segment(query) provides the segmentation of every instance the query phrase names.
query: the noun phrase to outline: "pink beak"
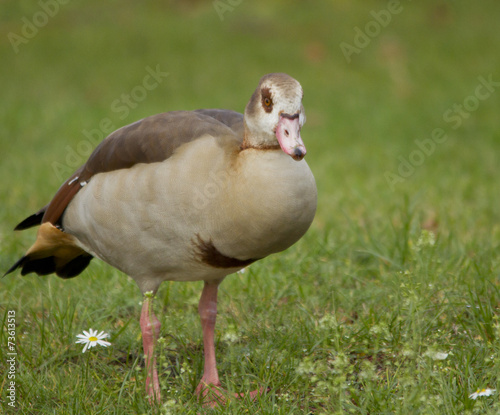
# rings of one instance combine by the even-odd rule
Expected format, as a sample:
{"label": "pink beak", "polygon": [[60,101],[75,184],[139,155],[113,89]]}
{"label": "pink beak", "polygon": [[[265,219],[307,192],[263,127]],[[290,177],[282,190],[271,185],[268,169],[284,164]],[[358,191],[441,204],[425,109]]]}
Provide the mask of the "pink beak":
{"label": "pink beak", "polygon": [[287,114],[281,114],[275,133],[281,148],[285,153],[291,156],[294,160],[299,161],[303,159],[306,153],[306,149],[300,135],[300,126],[298,114],[291,116]]}

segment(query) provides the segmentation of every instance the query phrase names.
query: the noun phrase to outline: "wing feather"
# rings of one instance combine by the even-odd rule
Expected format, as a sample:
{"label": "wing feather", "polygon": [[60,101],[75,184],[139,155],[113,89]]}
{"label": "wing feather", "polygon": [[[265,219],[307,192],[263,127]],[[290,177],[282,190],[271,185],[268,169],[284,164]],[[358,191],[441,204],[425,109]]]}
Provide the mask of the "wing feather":
{"label": "wing feather", "polygon": [[139,163],[151,163],[165,161],[181,146],[207,134],[218,137],[231,135],[241,143],[243,139],[243,115],[234,111],[214,109],[191,111],[179,111],[164,113],[149,117],[121,128],[110,135],[97,146],[85,164],[78,169],[59,189],[50,203],[26,223],[32,226],[47,222],[58,225],[66,208],[76,194],[95,174],[129,168]]}

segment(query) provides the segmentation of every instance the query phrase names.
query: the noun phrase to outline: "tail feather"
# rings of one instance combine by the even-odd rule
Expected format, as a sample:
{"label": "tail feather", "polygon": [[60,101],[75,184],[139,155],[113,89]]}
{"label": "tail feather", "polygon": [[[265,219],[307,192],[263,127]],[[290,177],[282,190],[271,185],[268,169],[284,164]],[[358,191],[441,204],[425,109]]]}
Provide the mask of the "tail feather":
{"label": "tail feather", "polygon": [[5,276],[10,273],[14,271],[18,268],[23,266],[26,258],[24,255],[23,257],[16,262],[3,276]]}
{"label": "tail feather", "polygon": [[46,222],[39,229],[36,242],[21,259],[16,262],[5,274],[6,275],[21,267],[21,275],[25,275],[29,273],[33,272],[39,275],[46,275],[54,273],[62,278],[71,278],[76,276],[82,272],[89,264],[93,256],[85,251],[76,244],[76,239],[72,236],[58,229],[50,223]]}
{"label": "tail feather", "polygon": [[90,262],[93,258],[93,256],[89,254],[81,255],[73,259],[65,265],[56,270],[57,275],[62,278],[72,278],[78,275],[88,266]]}
{"label": "tail feather", "polygon": [[43,217],[47,208],[47,206],[45,206],[45,207],[39,210],[39,211],[32,215],[28,217],[18,224],[14,229],[15,231],[24,230],[30,228],[34,226],[37,226],[41,224]]}
{"label": "tail feather", "polygon": [[28,256],[24,256],[19,260],[6,272],[5,276],[6,275],[21,267],[21,275],[25,275],[29,273],[34,272],[40,275],[47,275],[56,272],[54,257],[50,257],[35,259],[33,259]]}

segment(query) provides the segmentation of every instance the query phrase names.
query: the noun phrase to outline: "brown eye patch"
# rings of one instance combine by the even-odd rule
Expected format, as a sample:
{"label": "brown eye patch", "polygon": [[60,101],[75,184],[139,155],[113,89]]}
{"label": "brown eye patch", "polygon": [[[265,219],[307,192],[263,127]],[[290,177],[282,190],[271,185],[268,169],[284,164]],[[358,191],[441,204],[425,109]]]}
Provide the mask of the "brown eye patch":
{"label": "brown eye patch", "polygon": [[272,111],[273,107],[273,103],[270,89],[266,87],[267,88],[262,88],[261,93],[261,99],[262,105],[265,111],[269,113]]}

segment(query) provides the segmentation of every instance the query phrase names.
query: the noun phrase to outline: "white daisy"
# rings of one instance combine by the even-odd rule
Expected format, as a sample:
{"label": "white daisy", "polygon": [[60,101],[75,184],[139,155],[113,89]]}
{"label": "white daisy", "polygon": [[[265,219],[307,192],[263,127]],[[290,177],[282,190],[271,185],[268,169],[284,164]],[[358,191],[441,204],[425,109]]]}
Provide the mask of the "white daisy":
{"label": "white daisy", "polygon": [[89,332],[85,331],[84,329],[83,334],[78,334],[76,338],[80,339],[75,342],[85,344],[82,353],[85,353],[86,350],[91,348],[98,344],[104,347],[110,346],[112,343],[102,340],[110,336],[102,331],[98,334],[97,330],[90,329]]}
{"label": "white daisy", "polygon": [[496,389],[495,389],[486,388],[481,390],[479,389],[475,392],[470,395],[469,398],[475,400],[479,397],[482,396],[491,396],[495,391],[496,393]]}
{"label": "white daisy", "polygon": [[424,355],[434,360],[444,360],[448,357],[449,353],[436,351],[432,350],[428,350]]}

